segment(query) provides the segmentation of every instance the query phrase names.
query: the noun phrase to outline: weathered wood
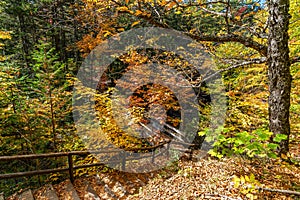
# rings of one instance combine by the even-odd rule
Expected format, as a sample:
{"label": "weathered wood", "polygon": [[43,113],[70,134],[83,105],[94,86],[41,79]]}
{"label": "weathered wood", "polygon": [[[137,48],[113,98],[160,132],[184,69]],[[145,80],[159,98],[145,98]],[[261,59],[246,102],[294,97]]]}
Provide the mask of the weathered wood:
{"label": "weathered wood", "polygon": [[5,174],[0,174],[0,180],[3,179],[15,178],[19,177],[28,176],[38,175],[47,174],[53,173],[60,172],[68,171],[68,168],[61,168],[57,169],[52,169],[40,170],[25,172],[21,172]]}
{"label": "weathered wood", "polygon": [[59,157],[67,156],[68,154],[68,152],[65,152],[61,153],[57,153],[41,154],[35,154],[23,155],[7,156],[0,156],[0,161],[5,161],[18,160],[35,159],[42,158]]}
{"label": "weathered wood", "polygon": [[151,158],[152,156],[151,161],[153,163],[155,163],[155,151],[152,151],[152,155]]}
{"label": "weathered wood", "polygon": [[74,178],[73,167],[73,161],[72,154],[69,154],[68,157],[68,162],[69,176],[72,183],[74,182]]}
{"label": "weathered wood", "polygon": [[[0,162],[3,161],[21,160],[26,159],[37,159],[41,158],[62,157],[68,157],[68,168],[63,168],[49,169],[21,172],[5,174],[0,174],[0,180],[5,179],[30,176],[38,175],[55,173],[68,171],[70,179],[73,183],[74,179],[74,170],[82,168],[85,168],[97,166],[103,166],[105,163],[95,163],[77,166],[73,166],[73,160],[72,156],[77,155],[86,155],[93,154],[117,153],[121,152],[121,156],[120,160],[112,161],[106,163],[107,164],[121,163],[122,170],[125,170],[126,165],[126,161],[141,159],[145,158],[152,157],[152,162],[154,162],[155,156],[159,156],[154,153],[157,148],[164,147],[167,143],[167,155],[170,147],[170,142],[166,143],[162,143],[154,146],[141,148],[129,148],[125,151],[113,149],[96,150],[90,151],[76,151],[56,153],[38,154],[23,155],[11,156],[4,156],[0,157]],[[144,151],[146,150],[152,151],[152,155],[141,156],[137,158],[126,157],[128,151]],[[188,143],[184,143],[176,141],[177,144],[188,145]]]}
{"label": "weathered wood", "polygon": [[62,157],[70,155],[68,154],[75,155],[83,155],[109,153],[120,152],[120,150],[112,149],[103,149],[105,150],[101,150],[83,151],[78,151],[64,152],[54,153],[36,154],[21,155],[9,156],[0,156],[0,161],[21,160],[32,159],[44,158],[57,157]]}
{"label": "weathered wood", "polygon": [[123,172],[125,170],[126,166],[126,152],[125,152],[120,155],[122,155],[121,160],[122,161],[121,165]]}

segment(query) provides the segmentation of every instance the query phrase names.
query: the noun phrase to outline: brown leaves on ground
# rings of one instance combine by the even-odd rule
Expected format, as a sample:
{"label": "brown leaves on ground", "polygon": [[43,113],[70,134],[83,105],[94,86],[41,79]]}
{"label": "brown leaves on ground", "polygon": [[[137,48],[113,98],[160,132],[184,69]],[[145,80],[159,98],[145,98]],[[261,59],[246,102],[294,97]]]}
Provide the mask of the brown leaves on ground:
{"label": "brown leaves on ground", "polygon": [[300,169],[294,166],[274,161],[270,161],[254,160],[250,161],[239,158],[228,158],[220,160],[212,159],[211,158],[199,160],[198,162],[186,161],[179,161],[179,172],[167,179],[161,178],[152,179],[146,186],[141,188],[140,193],[127,198],[130,199],[252,199],[297,199],[297,197],[288,194],[273,192],[260,191],[256,190],[248,193],[252,193],[251,195],[243,194],[241,188],[235,188],[233,180],[235,176],[239,177],[252,174],[254,175],[256,180],[260,183],[260,187],[278,189],[291,190],[295,191],[300,190]]}

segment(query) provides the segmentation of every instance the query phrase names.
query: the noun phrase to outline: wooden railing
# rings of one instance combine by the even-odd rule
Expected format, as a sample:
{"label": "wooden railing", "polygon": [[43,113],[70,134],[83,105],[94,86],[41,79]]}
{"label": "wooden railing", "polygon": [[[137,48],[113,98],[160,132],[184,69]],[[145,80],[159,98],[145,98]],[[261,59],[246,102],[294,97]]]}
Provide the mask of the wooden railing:
{"label": "wooden railing", "polygon": [[[82,168],[86,168],[98,166],[104,166],[104,163],[98,163],[86,164],[75,166],[74,167],[73,156],[81,156],[93,154],[102,154],[115,153],[119,153],[123,152],[122,156],[121,156],[120,160],[115,160],[105,164],[120,164],[124,171],[126,167],[126,161],[133,160],[137,160],[142,158],[129,158],[131,159],[126,158],[127,154],[120,150],[113,149],[101,149],[103,150],[87,151],[80,151],[62,152],[56,153],[34,154],[25,155],[7,156],[0,156],[0,163],[4,161],[26,160],[31,159],[54,158],[63,157],[67,157],[67,161],[68,165],[67,167],[47,169],[30,171],[4,174],[0,174],[0,179],[7,179],[20,177],[24,177],[38,175],[48,174],[60,172],[68,172],[71,181],[74,182],[74,170]],[[126,149],[126,151],[131,151],[135,152],[143,150],[143,151],[148,150],[146,151],[152,152],[152,162],[154,162],[156,156],[155,151],[157,148],[162,147],[166,144],[166,151],[169,152],[169,143],[148,147],[135,149],[131,148],[132,149]],[[149,157],[151,156],[146,156]]]}
{"label": "wooden railing", "polygon": [[[141,148],[137,148],[125,149],[125,152],[120,150],[113,149],[106,149],[90,151],[80,151],[62,152],[56,153],[34,154],[25,155],[7,156],[0,156],[0,163],[4,161],[26,160],[31,159],[54,158],[63,157],[67,157],[67,161],[68,165],[67,167],[47,169],[30,171],[4,174],[0,174],[0,179],[7,179],[21,177],[26,177],[30,176],[48,174],[60,172],[68,172],[71,181],[74,182],[74,170],[98,166],[103,166],[106,164],[98,162],[100,163],[85,164],[74,166],[73,156],[81,156],[93,154],[102,154],[115,153],[119,153],[123,152],[121,159],[108,162],[104,162],[107,164],[120,164],[122,169],[125,170],[126,166],[126,161],[137,160],[151,156],[146,156],[135,158],[127,158],[128,151],[131,152],[146,151],[151,152],[152,162],[154,163],[156,158],[160,153],[155,154],[155,150],[164,146],[165,146],[165,152],[168,153],[170,146],[170,142],[167,143],[163,143],[155,146]],[[175,142],[178,144],[185,146],[192,146],[192,144],[181,142]],[[176,150],[192,153],[192,151],[188,149],[178,149]]]}

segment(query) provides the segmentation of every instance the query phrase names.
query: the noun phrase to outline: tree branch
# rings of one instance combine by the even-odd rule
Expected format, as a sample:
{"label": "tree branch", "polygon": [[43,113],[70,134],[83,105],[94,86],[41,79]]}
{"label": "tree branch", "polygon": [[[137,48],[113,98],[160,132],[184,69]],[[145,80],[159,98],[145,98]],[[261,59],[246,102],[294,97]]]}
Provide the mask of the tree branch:
{"label": "tree branch", "polygon": [[[184,33],[193,39],[194,39],[198,41],[202,41],[223,42],[237,42],[242,44],[247,47],[254,49],[259,52],[262,56],[266,56],[267,54],[267,46],[261,44],[255,41],[251,38],[234,34],[220,35],[221,36],[213,35],[196,35],[189,32]],[[140,18],[145,20],[149,23],[155,26],[163,28],[171,28],[166,24],[161,22],[157,22],[152,16],[145,15],[141,15]],[[134,15],[132,11],[128,10],[123,10],[125,11],[118,11],[121,13],[127,13],[133,15]],[[112,1],[116,3],[115,0]]]}
{"label": "tree branch", "polygon": [[224,17],[229,17],[230,19],[231,15],[232,14],[225,12],[227,13],[222,13],[209,10],[203,7],[201,7],[199,8],[206,12],[212,14]]}
{"label": "tree branch", "polygon": [[190,37],[198,41],[202,41],[221,42],[235,42],[240,43],[247,47],[252,48],[259,52],[262,56],[266,56],[267,54],[267,46],[261,44],[257,42],[256,42],[250,38],[245,37],[234,34],[220,35],[222,36],[212,35],[196,35],[189,33],[185,33]]}
{"label": "tree branch", "polygon": [[287,194],[296,195],[300,196],[300,192],[289,190],[274,189],[269,188],[257,187],[255,188],[257,189],[267,191],[274,192],[283,193]]}
{"label": "tree branch", "polygon": [[200,84],[214,77],[222,72],[226,71],[240,67],[247,65],[254,64],[261,64],[266,62],[267,60],[267,58],[263,57],[261,58],[257,58],[241,62],[241,63],[236,64],[224,69],[219,70],[216,72],[206,77],[205,76],[203,80],[202,80]]}
{"label": "tree branch", "polygon": [[300,56],[296,56],[298,57],[293,57],[290,59],[290,63],[293,64],[298,63],[296,62],[300,62]]}

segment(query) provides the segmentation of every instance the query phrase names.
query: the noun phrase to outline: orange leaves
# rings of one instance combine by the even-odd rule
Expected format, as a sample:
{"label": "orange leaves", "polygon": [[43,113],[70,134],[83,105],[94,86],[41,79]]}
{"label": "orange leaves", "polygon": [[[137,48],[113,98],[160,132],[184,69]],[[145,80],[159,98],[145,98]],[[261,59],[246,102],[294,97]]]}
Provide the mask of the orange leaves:
{"label": "orange leaves", "polygon": [[176,6],[177,5],[176,1],[173,1],[169,4],[168,4],[167,8],[170,9]]}
{"label": "orange leaves", "polygon": [[[88,31],[81,41],[77,42],[77,46],[82,53],[84,57],[94,48],[104,40],[109,37],[119,32],[124,31],[124,28],[116,25],[116,20],[115,9],[113,12],[112,1],[87,0],[83,0],[84,5],[77,5],[75,6],[78,11],[78,15],[77,15],[76,19],[80,24],[81,27],[85,27]],[[117,8],[120,10],[129,10],[126,6]]]}
{"label": "orange leaves", "polygon": [[138,17],[142,16],[151,17],[151,13],[149,13],[146,11],[140,10],[136,10],[134,13],[134,15]]}
{"label": "orange leaves", "polygon": [[138,16],[144,13],[143,11],[139,10],[138,9],[135,13],[136,16]]}
{"label": "orange leaves", "polygon": [[80,52],[84,53],[81,55],[84,57],[85,57],[95,48],[100,41],[95,39],[93,36],[92,38],[92,34],[88,34],[90,35],[85,35],[82,40],[77,43],[77,45],[80,49]]}

